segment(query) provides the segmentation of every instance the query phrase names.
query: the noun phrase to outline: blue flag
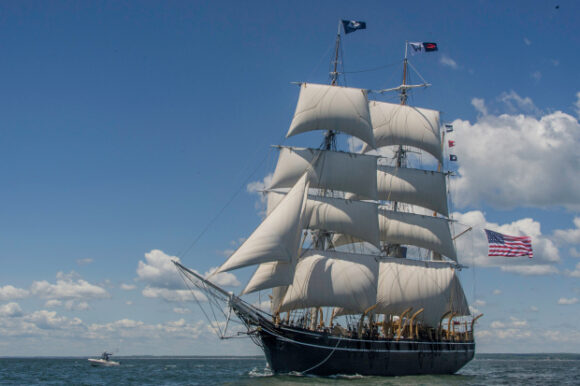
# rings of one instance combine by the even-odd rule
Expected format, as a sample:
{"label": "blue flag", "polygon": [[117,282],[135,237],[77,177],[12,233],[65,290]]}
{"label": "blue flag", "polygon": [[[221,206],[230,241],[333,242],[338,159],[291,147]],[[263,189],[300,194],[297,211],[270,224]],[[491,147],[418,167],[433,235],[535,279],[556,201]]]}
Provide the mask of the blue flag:
{"label": "blue flag", "polygon": [[347,20],[342,20],[343,25],[345,33],[346,34],[353,32],[360,29],[366,29],[366,22],[361,21]]}
{"label": "blue flag", "polygon": [[457,159],[458,159],[456,155],[452,154],[449,155],[450,161],[457,161]]}
{"label": "blue flag", "polygon": [[445,124],[446,133],[447,132],[453,132],[453,126],[450,124]]}

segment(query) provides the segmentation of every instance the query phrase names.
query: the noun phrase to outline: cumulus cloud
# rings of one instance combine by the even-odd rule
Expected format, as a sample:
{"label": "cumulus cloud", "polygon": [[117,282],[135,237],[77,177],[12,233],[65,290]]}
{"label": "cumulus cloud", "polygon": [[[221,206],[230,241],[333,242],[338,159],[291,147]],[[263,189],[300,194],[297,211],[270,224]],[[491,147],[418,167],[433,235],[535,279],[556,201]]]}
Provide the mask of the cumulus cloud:
{"label": "cumulus cloud", "polygon": [[576,97],[577,98],[574,104],[574,105],[576,112],[577,117],[580,118],[580,92],[577,92]]}
{"label": "cumulus cloud", "polygon": [[6,285],[2,287],[0,287],[0,301],[6,301],[20,299],[24,298],[28,296],[29,296],[29,291],[22,289],[17,288],[11,285]]}
{"label": "cumulus cloud", "polygon": [[23,314],[22,310],[18,303],[12,302],[8,303],[0,306],[0,317],[10,317],[10,318],[22,316]]}
{"label": "cumulus cloud", "polygon": [[145,253],[145,261],[139,261],[137,271],[138,279],[145,282],[150,286],[155,287],[169,289],[184,289],[184,284],[172,260],[180,262],[180,259],[174,256],[170,256],[159,250],[152,250],[148,253]]}
{"label": "cumulus cloud", "polygon": [[577,263],[574,270],[565,270],[564,273],[568,276],[573,277],[580,278],[580,263]]}
{"label": "cumulus cloud", "polygon": [[78,318],[74,318],[70,319],[64,316],[58,315],[56,311],[39,310],[41,311],[36,311],[23,317],[24,320],[33,324],[38,328],[43,330],[64,329],[71,328],[82,324],[82,320]]}
{"label": "cumulus cloud", "polygon": [[[498,267],[504,271],[527,275],[541,275],[558,273],[558,269],[554,265],[560,262],[559,251],[551,240],[542,235],[540,223],[528,218],[518,220],[511,223],[502,225],[487,221],[483,212],[479,211],[471,211],[466,213],[454,213],[453,218],[465,226],[471,226],[474,230],[456,240],[457,249],[461,258],[461,262],[470,265],[489,267]],[[526,257],[513,258],[488,256],[488,244],[486,236],[482,229],[490,229],[505,234],[517,236],[522,235],[527,235],[531,237],[534,254],[533,260]]]}
{"label": "cumulus cloud", "polygon": [[104,288],[90,283],[82,279],[78,278],[77,274],[73,272],[67,274],[60,272],[57,275],[57,280],[55,284],[52,284],[45,280],[33,282],[30,288],[30,293],[42,298],[53,299],[84,299],[105,298],[110,296]]}
{"label": "cumulus cloud", "polygon": [[179,289],[181,290],[163,288],[151,287],[146,287],[142,292],[143,296],[150,298],[157,298],[162,299],[169,302],[184,302],[193,301],[197,299],[199,301],[207,301],[207,298],[201,292],[197,291],[192,291],[188,289]]}
{"label": "cumulus cloud", "polygon": [[563,230],[554,230],[554,237],[559,241],[563,243],[572,244],[580,244],[580,217],[575,217],[573,221],[575,228],[571,229]]}
{"label": "cumulus cloud", "polygon": [[120,289],[128,291],[133,290],[137,287],[135,285],[122,283],[120,286]]}
{"label": "cumulus cloud", "polygon": [[[191,290],[186,287],[172,260],[179,262],[179,258],[174,256],[170,256],[159,250],[153,250],[145,255],[145,262],[139,261],[137,270],[138,280],[145,282],[147,286],[142,292],[143,296],[150,298],[159,298],[171,302],[188,301],[195,300]],[[214,274],[218,267],[214,267],[201,276],[211,279],[212,282],[221,286],[238,286],[241,284],[237,279],[234,274],[227,272]],[[206,301],[207,299],[203,294],[198,291],[194,291],[195,297],[198,301]]]}
{"label": "cumulus cloud", "polygon": [[[496,115],[490,114],[484,100],[474,99],[471,104],[482,114],[475,123],[459,120],[453,121],[454,133],[450,139],[456,140],[457,146],[453,149],[459,160],[458,177],[451,180],[451,190],[454,201],[459,207],[478,205],[482,202],[499,208],[530,207],[546,208],[556,206],[563,206],[570,209],[580,209],[580,154],[577,150],[580,146],[580,124],[574,116],[558,111],[537,118],[533,115],[541,114],[529,98],[522,98],[513,92],[502,94],[498,101],[510,112]],[[515,113],[522,110],[526,113]]]}

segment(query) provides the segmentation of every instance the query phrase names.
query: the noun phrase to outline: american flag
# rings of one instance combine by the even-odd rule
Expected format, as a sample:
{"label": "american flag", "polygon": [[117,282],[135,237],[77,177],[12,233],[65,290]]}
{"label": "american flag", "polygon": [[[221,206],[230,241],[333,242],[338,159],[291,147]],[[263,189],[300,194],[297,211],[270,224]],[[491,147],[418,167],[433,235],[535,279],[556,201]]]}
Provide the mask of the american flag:
{"label": "american flag", "polygon": [[489,245],[489,256],[506,256],[510,257],[521,256],[528,256],[532,259],[533,255],[531,240],[531,237],[527,236],[509,236],[485,229]]}

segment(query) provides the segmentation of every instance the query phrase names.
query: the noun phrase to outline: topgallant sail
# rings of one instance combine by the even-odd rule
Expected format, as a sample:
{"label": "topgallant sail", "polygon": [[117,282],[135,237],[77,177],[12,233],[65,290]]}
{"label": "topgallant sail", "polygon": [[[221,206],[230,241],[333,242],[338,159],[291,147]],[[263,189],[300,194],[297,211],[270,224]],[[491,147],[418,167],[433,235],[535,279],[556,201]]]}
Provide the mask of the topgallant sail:
{"label": "topgallant sail", "polygon": [[[319,148],[279,147],[279,157],[267,195],[267,217],[216,272],[223,272],[256,265],[254,274],[239,295],[232,294],[175,261],[184,279],[203,291],[212,304],[223,304],[229,323],[232,312],[244,323],[247,333],[263,350],[270,368],[275,372],[298,372],[325,375],[336,374],[393,375],[454,373],[473,358],[475,349],[473,329],[476,318],[471,315],[457,272],[460,267],[450,227],[446,175],[442,170],[443,158],[440,112],[406,105],[408,90],[416,86],[406,84],[407,59],[405,54],[403,84],[396,88],[402,102],[398,104],[369,100],[369,90],[337,86],[337,62],[341,35],[339,31],[331,85],[302,83],[295,114],[287,133],[288,137],[315,130],[325,131],[324,140]],[[406,167],[410,148],[432,155],[439,165],[437,171]],[[360,153],[337,151],[335,137],[338,132],[359,138],[365,145]],[[271,291],[270,313],[245,302],[241,296],[263,290]],[[388,146],[394,148],[394,157],[389,160],[367,152]]]}

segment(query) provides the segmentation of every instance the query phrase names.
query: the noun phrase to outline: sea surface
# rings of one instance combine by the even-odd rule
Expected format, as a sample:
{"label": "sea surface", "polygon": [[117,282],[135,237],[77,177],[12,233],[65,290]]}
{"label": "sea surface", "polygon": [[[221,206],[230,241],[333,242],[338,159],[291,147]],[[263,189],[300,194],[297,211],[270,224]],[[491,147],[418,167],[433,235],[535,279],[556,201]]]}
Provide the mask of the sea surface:
{"label": "sea surface", "polygon": [[206,385],[393,385],[580,385],[580,354],[529,354],[525,355],[503,354],[477,354],[474,360],[454,375],[436,376],[370,377],[353,375],[347,376],[320,377],[300,374],[282,375],[274,375],[269,372],[264,357],[116,357],[121,363],[120,367],[101,368],[91,367],[86,358],[0,358],[0,385]]}

